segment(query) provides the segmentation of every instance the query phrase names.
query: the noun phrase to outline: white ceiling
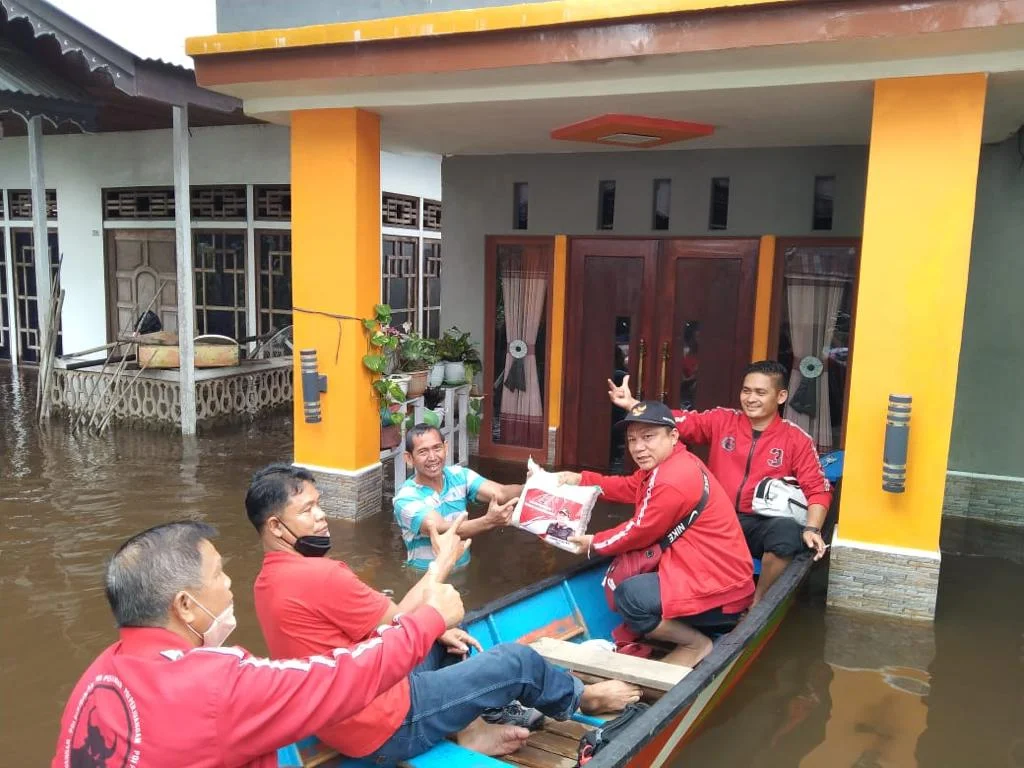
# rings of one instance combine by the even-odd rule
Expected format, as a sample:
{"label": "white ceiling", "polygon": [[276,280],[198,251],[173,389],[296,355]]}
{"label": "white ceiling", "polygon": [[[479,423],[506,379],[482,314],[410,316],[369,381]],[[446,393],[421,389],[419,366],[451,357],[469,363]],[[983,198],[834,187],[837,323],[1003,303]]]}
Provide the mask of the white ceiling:
{"label": "white ceiling", "polygon": [[603,151],[620,151],[624,148],[551,140],[552,129],[607,113],[622,113],[715,124],[713,136],[660,147],[678,149],[868,144],[874,79],[980,71],[991,72],[984,139],[993,142],[1013,134],[1024,121],[1024,25],[892,39],[886,38],[623,58],[606,61],[436,73],[425,63],[423,72],[396,76],[238,84],[223,90],[245,100],[246,111],[260,118],[286,124],[293,109],[358,106],[382,115],[382,140],[386,150],[456,154]]}
{"label": "white ceiling", "polygon": [[[550,139],[550,131],[556,128],[607,113],[622,113],[706,123],[716,126],[714,135],[637,151],[718,148],[835,145],[864,145],[869,144],[873,86],[872,81],[852,82],[710,91],[436,105],[382,107],[376,110],[382,115],[382,142],[388,150],[453,154],[470,154],[623,151],[623,147],[611,147],[588,142],[569,142]],[[1024,125],[1024,72],[992,75],[990,79],[983,139],[987,143],[1004,139]]]}

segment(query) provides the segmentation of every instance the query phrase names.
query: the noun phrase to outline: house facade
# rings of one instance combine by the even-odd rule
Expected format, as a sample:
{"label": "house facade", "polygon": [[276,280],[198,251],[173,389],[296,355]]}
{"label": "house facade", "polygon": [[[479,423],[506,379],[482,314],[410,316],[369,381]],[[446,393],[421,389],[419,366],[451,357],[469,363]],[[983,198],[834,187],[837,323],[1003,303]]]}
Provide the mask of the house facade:
{"label": "house facade", "polygon": [[[1012,330],[1020,321],[1009,299],[1023,280],[1013,262],[1021,216],[1020,129],[1024,114],[1024,3],[1017,0],[849,0],[833,2],[715,0],[394,2],[344,6],[314,1],[259,7],[219,0],[217,35],[187,41],[200,85],[242,99],[248,115],[291,126],[295,301],[352,318],[368,315],[379,285],[376,155],[380,148],[443,154],[445,260],[441,322],[471,329],[482,340],[488,396],[481,451],[496,456],[546,455],[553,462],[609,467],[622,455],[612,438],[604,380],[627,373],[642,395],[697,408],[733,403],[743,363],[772,354],[789,365],[792,400],[786,414],[810,433],[823,451],[845,451],[842,496],[830,570],[830,604],[921,618],[932,617],[940,563],[939,534],[944,504],[953,513],[985,508],[1006,523],[1020,513],[1000,499],[1020,498],[1020,427],[1009,391],[1024,354]],[[377,423],[366,380],[345,373],[358,368],[362,340],[342,337],[336,364],[323,354],[337,344],[336,322],[310,316],[295,319],[296,344],[320,350],[321,371],[330,380],[321,423],[307,424],[296,410],[295,461],[317,469],[349,515],[378,504]],[[906,457],[890,454],[887,475],[906,473],[894,490],[883,490],[883,451],[891,395],[912,399]],[[326,259],[328,242],[345,253],[339,261]]]}

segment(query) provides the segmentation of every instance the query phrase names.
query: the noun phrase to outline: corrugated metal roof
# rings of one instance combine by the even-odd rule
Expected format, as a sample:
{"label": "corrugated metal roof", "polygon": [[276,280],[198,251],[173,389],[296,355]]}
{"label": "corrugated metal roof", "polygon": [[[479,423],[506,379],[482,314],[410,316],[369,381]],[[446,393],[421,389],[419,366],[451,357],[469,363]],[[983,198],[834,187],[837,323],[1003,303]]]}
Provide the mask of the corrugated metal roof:
{"label": "corrugated metal roof", "polygon": [[86,94],[64,79],[44,68],[23,52],[0,39],[0,91],[19,93],[30,96],[76,102],[89,102]]}

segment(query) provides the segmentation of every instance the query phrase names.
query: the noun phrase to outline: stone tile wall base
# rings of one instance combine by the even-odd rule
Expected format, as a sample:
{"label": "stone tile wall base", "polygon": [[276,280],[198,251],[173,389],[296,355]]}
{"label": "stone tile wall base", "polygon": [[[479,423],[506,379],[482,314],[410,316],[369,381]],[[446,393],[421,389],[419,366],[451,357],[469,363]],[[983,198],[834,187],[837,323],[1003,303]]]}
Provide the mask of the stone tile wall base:
{"label": "stone tile wall base", "polygon": [[844,542],[834,544],[831,552],[827,604],[831,607],[895,616],[910,619],[930,621],[934,619],[940,564],[939,558],[861,548]]}
{"label": "stone tile wall base", "polygon": [[549,427],[548,430],[547,457],[546,456],[547,466],[552,466],[555,464],[557,453],[557,449],[558,427]]}
{"label": "stone tile wall base", "polygon": [[1024,526],[1024,478],[975,475],[965,473],[949,472],[947,476],[943,508],[943,516],[982,520],[1003,525]]}
{"label": "stone tile wall base", "polygon": [[382,465],[378,463],[355,472],[344,474],[310,468],[316,478],[321,494],[321,506],[328,517],[355,521],[363,519],[380,512],[382,507]]}

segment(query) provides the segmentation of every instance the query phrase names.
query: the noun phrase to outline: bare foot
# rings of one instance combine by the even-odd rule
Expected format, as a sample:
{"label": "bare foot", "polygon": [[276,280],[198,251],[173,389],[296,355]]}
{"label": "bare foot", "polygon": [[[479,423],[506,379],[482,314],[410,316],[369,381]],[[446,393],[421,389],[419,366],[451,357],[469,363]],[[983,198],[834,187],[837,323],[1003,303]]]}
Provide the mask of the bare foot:
{"label": "bare foot", "polygon": [[629,704],[637,702],[641,699],[641,690],[636,686],[617,680],[608,680],[584,686],[580,704],[581,711],[587,714],[610,712],[619,712]]}
{"label": "bare foot", "polygon": [[488,756],[501,756],[511,754],[520,748],[530,736],[530,731],[517,726],[490,724],[478,718],[457,735],[457,743],[463,747]]}
{"label": "bare foot", "polygon": [[692,644],[680,645],[660,660],[666,663],[687,667],[692,669],[713,650],[713,642],[707,637],[702,634]]}

